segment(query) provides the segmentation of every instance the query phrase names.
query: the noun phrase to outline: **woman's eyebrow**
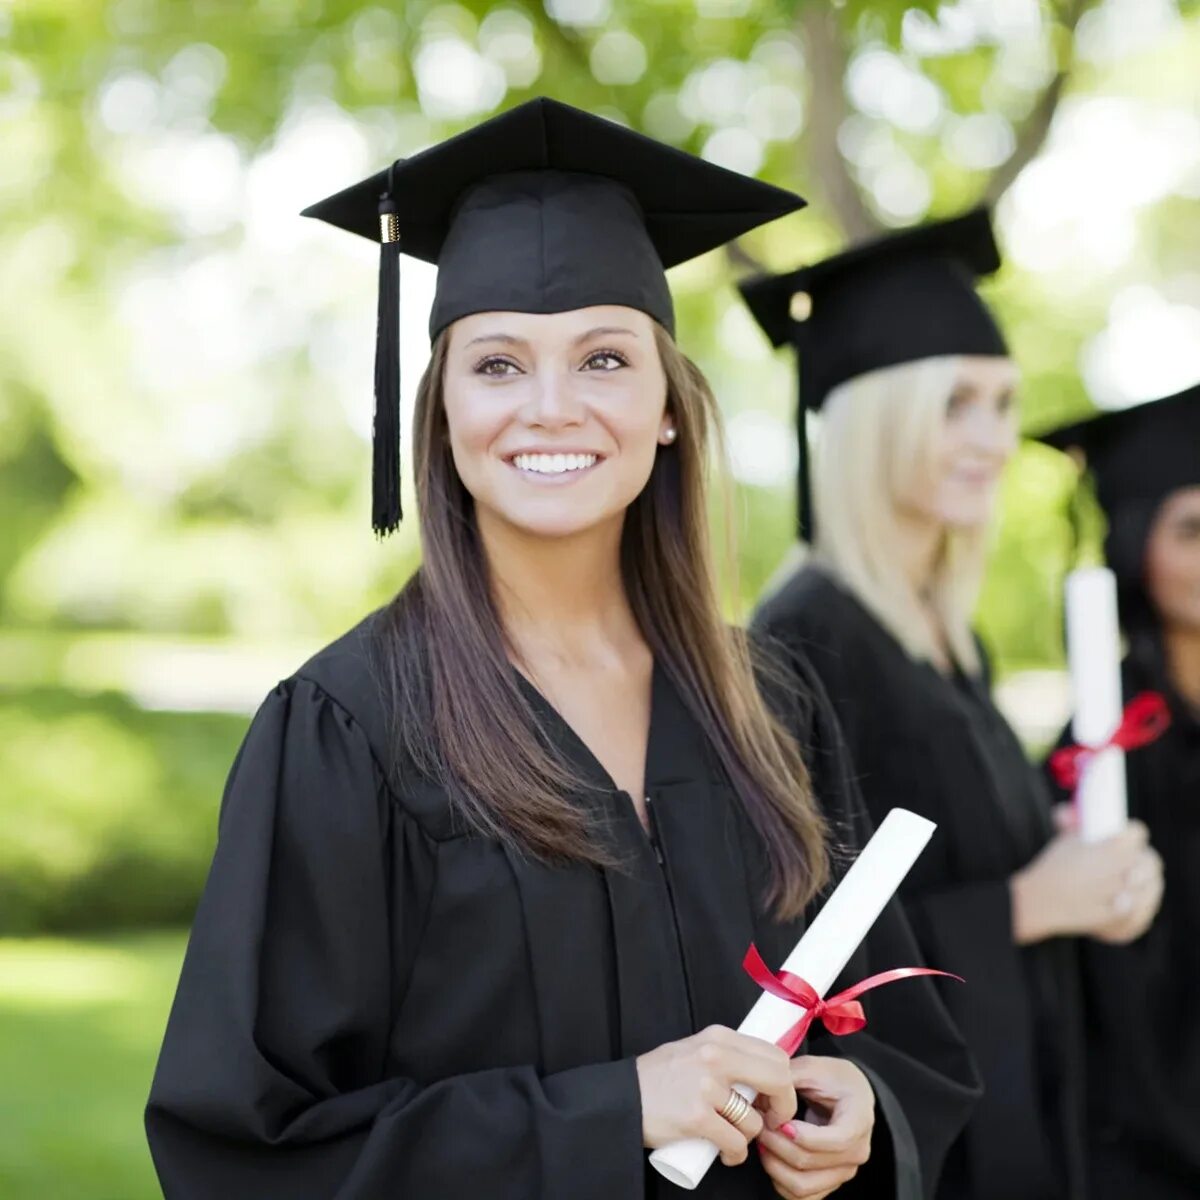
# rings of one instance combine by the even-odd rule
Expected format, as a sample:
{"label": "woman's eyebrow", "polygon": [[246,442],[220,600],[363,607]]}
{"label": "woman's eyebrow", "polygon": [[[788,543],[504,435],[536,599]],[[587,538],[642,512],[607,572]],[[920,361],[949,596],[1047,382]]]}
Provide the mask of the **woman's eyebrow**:
{"label": "woman's eyebrow", "polygon": [[513,335],[501,332],[483,334],[470,340],[466,346],[471,346],[484,342],[498,342],[510,345],[527,345],[526,341]]}
{"label": "woman's eyebrow", "polygon": [[[590,329],[574,338],[572,344],[577,345],[598,336],[606,336],[623,335],[637,339],[638,335],[635,331],[624,327],[608,326],[603,326]],[[484,333],[472,339],[465,345],[470,346],[485,342],[498,342],[503,344],[524,346],[528,345],[528,340],[503,332]]]}
{"label": "woman's eyebrow", "polygon": [[625,327],[601,326],[586,331],[574,339],[573,345],[578,345],[598,336],[604,336],[625,335],[636,339],[639,335],[634,331]]}

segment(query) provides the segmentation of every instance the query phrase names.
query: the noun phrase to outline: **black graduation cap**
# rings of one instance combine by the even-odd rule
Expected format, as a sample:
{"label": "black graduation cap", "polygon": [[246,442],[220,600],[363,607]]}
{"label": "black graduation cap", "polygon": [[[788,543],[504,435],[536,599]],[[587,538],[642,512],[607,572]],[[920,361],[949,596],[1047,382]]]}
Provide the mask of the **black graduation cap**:
{"label": "black graduation cap", "polygon": [[541,97],[407,159],[304,210],[305,214],[381,243],[379,311],[377,331],[373,525],[380,534],[399,524],[398,254],[401,250],[440,267],[430,321],[431,339],[460,317],[481,311],[560,312],[600,304],[625,305],[646,312],[673,334],[675,317],[664,270],[710,250],[759,225],[804,206],[797,195],[738,174],[557,101]]}
{"label": "black graduation cap", "polygon": [[785,274],[755,277],[738,285],[747,305],[774,346],[793,345],[799,360],[800,515],[801,537],[811,537],[806,410],[818,410],[830,392],[843,382],[881,368],[941,355],[1005,356],[1009,353],[997,324],[976,290],[976,280],[997,270],[1001,261],[987,208],[979,208],[950,220],[920,226],[861,243],[835,256]]}
{"label": "black graduation cap", "polygon": [[1181,488],[1200,485],[1200,382],[1182,392],[1122,409],[1106,412],[1035,435],[1037,440],[1078,457],[1094,481],[1097,499],[1111,522],[1128,506],[1136,505],[1149,515],[1172,493]]}
{"label": "black graduation cap", "polygon": [[[1200,382],[1181,392],[1123,409],[1102,413],[1031,436],[1073,456],[1091,479],[1096,498],[1107,520],[1104,554],[1118,581],[1122,624],[1132,636],[1138,628],[1151,629],[1157,622],[1144,586],[1145,548],[1159,507],[1170,494],[1184,487],[1200,486]],[[1079,502],[1085,490],[1077,488],[1071,492],[1069,514],[1077,549],[1079,541]]]}

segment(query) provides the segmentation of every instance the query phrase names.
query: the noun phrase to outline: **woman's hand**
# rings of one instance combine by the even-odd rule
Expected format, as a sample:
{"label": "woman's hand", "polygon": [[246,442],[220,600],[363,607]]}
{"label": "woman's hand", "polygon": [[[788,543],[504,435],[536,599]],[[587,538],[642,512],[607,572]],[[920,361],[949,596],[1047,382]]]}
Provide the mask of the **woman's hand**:
{"label": "woman's hand", "polygon": [[[781,1048],[760,1039],[749,1037],[722,1026],[711,1026],[696,1035],[660,1046],[636,1059],[643,1118],[643,1144],[654,1149],[684,1138],[704,1138],[715,1144],[725,1165],[738,1165],[746,1160],[749,1143],[764,1129],[764,1120],[774,1127],[791,1120],[798,1108],[791,1061]],[[736,1082],[758,1091],[758,1101],[735,1126],[720,1115]]]}
{"label": "woman's hand", "polygon": [[804,1120],[791,1121],[777,1130],[765,1129],[758,1139],[762,1163],[778,1194],[786,1200],[821,1200],[855,1176],[859,1167],[868,1161],[875,1116],[875,1096],[863,1072],[851,1063],[835,1058],[806,1056],[792,1060],[792,1084],[808,1104]]}
{"label": "woman's hand", "polygon": [[1141,821],[1131,821],[1122,832],[1097,843],[1085,843],[1070,823],[1056,814],[1059,833],[1030,864],[1011,878],[1014,940],[1021,946],[1062,935],[1088,935],[1112,942],[1127,942],[1143,934],[1157,912],[1162,896],[1162,861],[1148,842],[1148,831]]}

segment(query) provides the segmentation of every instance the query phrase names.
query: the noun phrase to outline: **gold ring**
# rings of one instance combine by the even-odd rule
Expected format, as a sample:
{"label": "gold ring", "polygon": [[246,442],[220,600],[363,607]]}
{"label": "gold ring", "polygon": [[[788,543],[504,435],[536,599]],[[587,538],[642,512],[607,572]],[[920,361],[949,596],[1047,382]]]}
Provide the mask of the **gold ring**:
{"label": "gold ring", "polygon": [[731,1088],[729,1097],[719,1115],[734,1126],[740,1127],[741,1123],[750,1112],[752,1107],[749,1101],[736,1090]]}

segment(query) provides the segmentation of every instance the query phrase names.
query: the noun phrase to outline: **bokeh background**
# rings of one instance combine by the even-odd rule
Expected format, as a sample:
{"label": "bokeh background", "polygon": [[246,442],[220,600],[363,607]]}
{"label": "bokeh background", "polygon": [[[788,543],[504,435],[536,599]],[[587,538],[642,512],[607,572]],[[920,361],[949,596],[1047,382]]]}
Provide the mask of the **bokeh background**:
{"label": "bokeh background", "polygon": [[[0,0],[0,1194],[10,1200],[136,1200],[157,1195],[139,1115],[194,903],[210,856],[223,779],[254,706],[275,681],[397,589],[418,560],[412,525],[383,545],[370,536],[368,490],[375,249],[297,217],[303,205],[502,108],[546,92],[724,164],[796,188],[812,200],[809,210],[674,272],[682,343],[711,376],[727,415],[742,551],[730,612],[759,592],[789,548],[793,523],[792,364],[770,351],[730,287],[738,270],[790,267],[877,231],[994,202],[1007,265],[989,288],[1022,368],[1025,427],[1168,392],[1200,378],[1200,5],[1173,0],[842,0],[488,0],[370,4],[315,0]],[[1059,586],[1071,557],[1072,465],[1037,446],[1014,462],[979,621],[1030,742],[1046,739],[1061,716]],[[423,364],[431,268],[405,262],[403,338],[407,399]],[[1095,550],[1096,523],[1084,519],[1084,555]]]}

